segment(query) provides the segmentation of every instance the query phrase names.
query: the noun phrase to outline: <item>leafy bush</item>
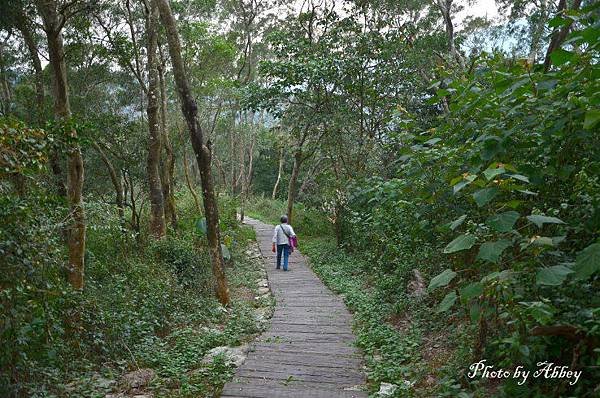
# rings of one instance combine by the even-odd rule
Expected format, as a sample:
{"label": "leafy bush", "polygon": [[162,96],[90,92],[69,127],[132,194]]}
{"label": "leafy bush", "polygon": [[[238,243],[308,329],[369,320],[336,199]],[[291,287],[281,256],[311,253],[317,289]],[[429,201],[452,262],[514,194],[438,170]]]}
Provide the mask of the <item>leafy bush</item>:
{"label": "leafy bush", "polygon": [[[331,233],[331,225],[323,212],[318,209],[308,207],[301,203],[294,204],[294,211],[292,224],[296,232],[301,236],[322,236]],[[287,214],[287,202],[260,197],[257,196],[250,199],[246,205],[248,209],[247,213],[250,217],[254,217],[270,224],[279,224],[281,215]]]}
{"label": "leafy bush", "polygon": [[[451,314],[470,326],[473,334],[470,358],[487,358],[499,367],[520,364],[531,367],[543,359],[587,370],[599,361],[593,342],[598,339],[598,298],[600,259],[600,192],[596,175],[600,176],[598,91],[598,30],[592,27],[596,8],[592,7],[554,22],[569,25],[576,18],[579,29],[570,34],[570,45],[576,45],[579,51],[560,49],[552,56],[557,69],[545,74],[539,67],[494,56],[481,56],[473,66],[473,73],[464,78],[444,77],[445,86],[429,102],[449,101],[450,112],[442,117],[434,128],[422,132],[412,114],[398,115],[399,130],[390,146],[403,154],[396,178],[386,180],[374,177],[351,186],[347,205],[344,210],[345,240],[353,251],[368,253],[370,275],[401,273],[398,289],[406,288],[408,269],[417,267],[430,282],[429,291],[434,314]],[[582,396],[592,390],[599,378],[591,375],[573,387],[530,379],[537,395],[555,391]],[[508,381],[503,388],[508,396],[514,387]],[[464,378],[458,381],[465,385],[471,381]]]}

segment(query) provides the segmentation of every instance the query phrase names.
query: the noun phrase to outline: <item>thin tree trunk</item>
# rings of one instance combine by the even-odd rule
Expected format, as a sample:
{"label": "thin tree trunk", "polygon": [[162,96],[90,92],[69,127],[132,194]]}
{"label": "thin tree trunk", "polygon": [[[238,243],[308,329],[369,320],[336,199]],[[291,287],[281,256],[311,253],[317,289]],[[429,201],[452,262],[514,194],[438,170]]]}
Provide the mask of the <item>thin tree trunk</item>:
{"label": "thin tree trunk", "polygon": [[126,189],[129,193],[130,200],[131,216],[131,227],[135,232],[139,233],[140,229],[140,222],[138,216],[136,200],[135,195],[133,181],[126,171],[123,175]]}
{"label": "thin tree trunk", "polygon": [[283,146],[282,146],[279,152],[279,159],[278,174],[272,193],[272,199],[275,200],[280,182],[281,181],[284,162],[284,150]]}
{"label": "thin tree trunk", "polygon": [[106,166],[108,170],[113,186],[115,190],[117,211],[119,218],[122,222],[124,219],[124,195],[120,172],[118,173],[100,146],[96,142],[92,142],[92,145],[96,150],[99,154],[103,162]]}
{"label": "thin tree trunk", "polygon": [[[235,157],[236,151],[235,145],[237,141],[233,136],[233,129],[230,129],[229,133],[230,137],[229,136],[230,148],[230,159],[231,165],[230,169],[231,187],[231,195],[234,197],[237,191],[236,176],[236,167],[235,169],[236,164]],[[236,112],[234,112],[234,127],[235,125],[235,118]]]}
{"label": "thin tree trunk", "polygon": [[295,201],[296,195],[296,187],[301,164],[302,160],[302,154],[299,149],[294,155],[294,160],[292,172],[290,179],[288,189],[287,212],[288,221],[291,225],[293,216],[293,206]]}
{"label": "thin tree trunk", "polygon": [[464,60],[462,56],[459,52],[455,45],[454,28],[451,16],[451,11],[453,0],[436,0],[439,9],[441,13],[444,20],[446,33],[448,42],[448,51],[455,59],[463,71],[465,69],[465,65]]}
{"label": "thin tree trunk", "polygon": [[161,58],[161,63],[158,70],[160,84],[161,106],[161,127],[164,151],[164,159],[161,163],[161,178],[164,202],[164,209],[166,222],[170,222],[173,229],[177,229],[177,219],[174,192],[173,184],[174,164],[173,148],[169,136],[167,121],[167,103],[166,84],[164,76],[164,64]]}
{"label": "thin tree trunk", "polygon": [[[249,196],[253,173],[253,164],[254,146],[256,141],[256,137],[253,133],[248,153],[248,171],[244,176],[241,196],[240,211],[240,219],[243,223],[245,215],[244,210],[245,206],[245,202]],[[246,161],[243,158],[242,161]]]}
{"label": "thin tree trunk", "polygon": [[220,237],[218,207],[214,192],[213,182],[211,172],[211,151],[210,142],[205,144],[203,140],[203,133],[197,118],[198,108],[190,89],[181,52],[181,46],[175,19],[172,13],[168,0],[151,0],[159,6],[161,20],[166,32],[175,80],[180,97],[183,114],[187,122],[200,173],[203,195],[203,200],[207,225],[207,234],[212,268],[216,281],[216,293],[220,302],[226,306],[229,302],[229,291],[226,280],[224,258],[223,260]]}
{"label": "thin tree trunk", "polygon": [[189,190],[192,195],[197,209],[200,214],[202,213],[201,207],[200,205],[198,196],[195,190],[192,185],[189,173],[189,166],[187,158],[187,155],[184,148],[183,154],[184,170],[184,171],[186,182],[186,184]]}
{"label": "thin tree trunk", "polygon": [[147,58],[148,80],[147,111],[149,134],[149,142],[147,162],[147,174],[149,186],[149,197],[151,206],[150,217],[150,231],[153,237],[157,239],[163,238],[166,233],[164,200],[161,180],[160,176],[161,132],[159,114],[159,98],[160,94],[159,81],[157,66],[157,40],[158,10],[155,3],[151,2],[146,21],[147,43]]}
{"label": "thin tree trunk", "polygon": [[0,91],[2,102],[1,111],[3,116],[8,116],[10,111],[10,107],[12,102],[12,95],[10,86],[8,82],[7,72],[5,60],[4,55],[5,43],[0,43],[0,74],[1,80],[0,84],[1,88],[1,93]]}
{"label": "thin tree trunk", "polygon": [[221,178],[221,182],[222,188],[221,188],[223,192],[227,192],[227,177],[226,172],[221,161],[217,157],[213,155],[213,158],[215,162],[215,164],[218,170],[219,174]]}
{"label": "thin tree trunk", "polygon": [[[571,23],[568,24],[553,32],[551,40],[546,52],[544,64],[544,72],[547,72],[549,70],[552,63],[551,55],[555,50],[559,48],[567,36],[571,27]],[[557,14],[562,14],[567,8],[567,0],[560,0],[558,7]],[[572,10],[578,10],[581,4],[581,0],[575,0],[573,4]]]}
{"label": "thin tree trunk", "polygon": [[[83,289],[84,283],[84,261],[86,230],[82,196],[84,176],[84,167],[80,148],[77,142],[77,133],[76,129],[71,129],[70,135],[74,142],[68,151],[67,174],[67,196],[71,215],[68,230],[68,247],[69,251],[68,270],[68,280],[74,289]],[[52,0],[37,0],[36,5],[42,17],[48,42],[48,49],[53,81],[54,109],[56,117],[66,122],[71,118],[68,89],[67,76],[62,34],[62,22],[57,11],[57,3]]]}

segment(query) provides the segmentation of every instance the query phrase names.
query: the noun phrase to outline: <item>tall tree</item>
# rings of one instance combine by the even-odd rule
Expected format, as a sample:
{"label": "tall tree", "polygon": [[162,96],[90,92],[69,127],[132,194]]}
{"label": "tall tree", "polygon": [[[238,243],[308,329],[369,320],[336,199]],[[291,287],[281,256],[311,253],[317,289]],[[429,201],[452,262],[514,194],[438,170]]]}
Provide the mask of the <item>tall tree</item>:
{"label": "tall tree", "polygon": [[147,60],[148,82],[147,109],[149,136],[149,142],[147,162],[147,172],[149,187],[151,210],[150,229],[153,236],[159,239],[165,236],[166,231],[164,197],[163,194],[163,187],[161,181],[160,162],[162,143],[162,138],[161,119],[159,113],[161,102],[161,92],[159,75],[158,70],[158,60],[157,56],[158,44],[158,34],[157,30],[158,22],[158,9],[155,2],[151,1],[147,3],[146,33],[147,35]]}
{"label": "tall tree", "polygon": [[275,200],[277,195],[278,189],[282,176],[284,161],[284,147],[282,144],[279,150],[278,172],[276,181],[273,187],[272,195],[271,196],[273,200]]}
{"label": "tall tree", "polygon": [[161,21],[165,29],[176,84],[180,98],[183,114],[188,126],[191,140],[200,172],[203,196],[203,201],[207,225],[207,235],[211,259],[212,270],[216,280],[216,293],[220,302],[224,305],[229,304],[229,291],[226,278],[220,238],[218,207],[215,195],[211,171],[211,142],[204,142],[203,132],[197,118],[198,108],[195,100],[192,95],[181,52],[181,45],[176,21],[174,17],[168,0],[152,0],[159,8]]}
{"label": "tall tree", "polygon": [[175,162],[172,143],[169,136],[168,115],[167,111],[168,109],[167,94],[165,74],[165,63],[162,56],[162,51],[159,47],[159,51],[161,58],[158,68],[158,72],[160,85],[161,111],[161,130],[162,146],[164,150],[162,153],[160,165],[161,175],[161,180],[164,202],[165,223],[170,223],[174,230],[177,226],[177,218],[174,193],[174,182]]}
{"label": "tall tree", "polygon": [[66,65],[62,31],[67,18],[66,13],[59,14],[56,0],[37,0],[36,5],[42,18],[48,44],[49,59],[52,72],[54,107],[54,112],[57,119],[68,129],[68,133],[73,142],[68,149],[67,161],[67,197],[70,209],[70,214],[67,239],[69,252],[68,269],[68,280],[75,289],[82,289],[84,284],[84,259],[86,232],[85,217],[83,206],[82,194],[84,177],[84,166],[80,147],[77,143],[77,130],[73,127],[68,127],[72,115],[70,107]]}
{"label": "tall tree", "polygon": [[435,3],[439,10],[443,18],[445,26],[445,30],[447,38],[448,52],[456,61],[461,68],[464,69],[465,65],[464,59],[456,47],[454,27],[452,19],[452,9],[454,0],[436,0]]}

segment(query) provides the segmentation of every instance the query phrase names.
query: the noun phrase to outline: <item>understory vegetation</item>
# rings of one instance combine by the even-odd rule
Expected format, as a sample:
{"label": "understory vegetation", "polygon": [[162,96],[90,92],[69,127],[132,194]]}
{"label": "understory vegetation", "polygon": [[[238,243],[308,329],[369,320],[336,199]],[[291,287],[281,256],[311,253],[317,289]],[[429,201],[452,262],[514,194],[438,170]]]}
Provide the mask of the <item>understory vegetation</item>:
{"label": "understory vegetation", "polygon": [[[73,397],[103,397],[107,394],[128,390],[122,379],[123,374],[140,369],[151,369],[155,375],[143,390],[158,396],[183,397],[213,396],[232,375],[233,365],[222,356],[203,362],[208,351],[217,346],[238,346],[251,340],[261,330],[254,309],[271,303],[255,301],[257,282],[264,274],[260,262],[245,253],[254,244],[254,230],[237,224],[231,201],[223,201],[221,222],[231,254],[230,265],[227,269],[232,295],[231,306],[223,307],[213,295],[213,282],[205,239],[197,227],[198,217],[191,196],[178,194],[179,229],[163,241],[147,241],[144,234],[135,235],[123,229],[115,212],[98,202],[90,202],[86,208],[89,222],[94,225],[88,234],[86,289],[82,293],[72,290],[62,275],[60,264],[65,253],[59,242],[47,241],[48,230],[57,222],[53,215],[33,212],[40,202],[21,201],[17,203],[19,211],[3,215],[3,255],[16,255],[25,260],[2,276],[2,286],[13,283],[13,287],[3,289],[1,304],[4,313],[9,315],[3,322],[0,392],[2,396]],[[13,241],[6,241],[8,231],[22,231],[28,234],[13,233]]]}

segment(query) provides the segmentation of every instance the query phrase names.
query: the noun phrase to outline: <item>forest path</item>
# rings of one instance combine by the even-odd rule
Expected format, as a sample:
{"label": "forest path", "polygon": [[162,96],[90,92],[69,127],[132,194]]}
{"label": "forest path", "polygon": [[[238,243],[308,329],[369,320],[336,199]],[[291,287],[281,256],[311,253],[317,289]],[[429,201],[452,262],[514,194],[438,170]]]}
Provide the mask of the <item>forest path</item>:
{"label": "forest path", "polygon": [[276,301],[274,312],[269,328],[254,343],[244,363],[237,369],[233,380],[224,386],[221,397],[284,398],[361,398],[369,396],[365,391],[359,390],[365,383],[360,352],[353,346],[354,336],[351,330],[351,316],[340,297],[333,294],[309,268],[303,255],[296,251],[290,256],[289,272],[275,269],[275,254],[271,252],[273,226],[246,217],[245,223],[254,227],[266,269],[270,287]]}

